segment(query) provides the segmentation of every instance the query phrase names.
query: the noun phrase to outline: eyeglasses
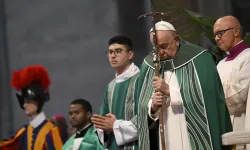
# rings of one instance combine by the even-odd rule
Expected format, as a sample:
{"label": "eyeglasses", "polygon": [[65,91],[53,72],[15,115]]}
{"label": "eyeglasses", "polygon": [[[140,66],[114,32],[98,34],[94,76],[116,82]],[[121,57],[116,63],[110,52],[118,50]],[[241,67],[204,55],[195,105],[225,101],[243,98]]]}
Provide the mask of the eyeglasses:
{"label": "eyeglasses", "polygon": [[121,55],[123,50],[123,49],[118,48],[114,50],[108,50],[104,52],[109,56],[112,56],[113,53],[117,56]]}
{"label": "eyeglasses", "polygon": [[217,35],[219,38],[222,38],[223,34],[227,31],[235,28],[229,28],[224,30],[219,31],[214,34],[214,39],[215,39]]}

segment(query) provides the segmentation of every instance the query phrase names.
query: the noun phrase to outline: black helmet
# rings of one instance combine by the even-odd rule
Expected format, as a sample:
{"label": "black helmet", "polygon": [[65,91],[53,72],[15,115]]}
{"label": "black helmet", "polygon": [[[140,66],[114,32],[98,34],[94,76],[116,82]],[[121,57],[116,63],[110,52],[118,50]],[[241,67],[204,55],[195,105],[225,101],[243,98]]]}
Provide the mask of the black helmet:
{"label": "black helmet", "polygon": [[24,99],[26,98],[29,100],[33,100],[38,102],[38,108],[37,112],[39,113],[42,109],[45,102],[49,100],[49,94],[48,89],[50,82],[47,71],[46,72],[45,68],[39,65],[35,65],[37,66],[29,66],[19,71],[13,73],[11,85],[15,87],[16,89],[21,91],[21,94],[16,93],[16,95],[19,101],[20,106],[23,110],[24,106]]}

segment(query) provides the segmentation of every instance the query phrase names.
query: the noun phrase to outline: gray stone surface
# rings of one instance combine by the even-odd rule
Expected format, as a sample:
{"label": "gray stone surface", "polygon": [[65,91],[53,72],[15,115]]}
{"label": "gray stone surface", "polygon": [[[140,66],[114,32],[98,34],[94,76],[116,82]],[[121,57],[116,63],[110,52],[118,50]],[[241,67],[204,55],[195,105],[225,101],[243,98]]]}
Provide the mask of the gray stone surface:
{"label": "gray stone surface", "polygon": [[[52,83],[50,88],[51,96],[51,101],[45,105],[46,114],[49,116],[55,113],[61,114],[67,117],[69,103],[76,98],[84,98],[90,101],[93,106],[94,112],[97,112],[100,105],[105,86],[114,75],[113,71],[110,67],[104,52],[107,47],[107,39],[117,33],[117,26],[116,5],[114,1],[84,0],[74,0],[70,1],[64,0],[45,0],[41,1],[37,0],[30,1],[26,0],[23,1],[11,0],[6,1],[6,2],[6,11],[8,18],[8,40],[11,71],[30,65],[37,64],[41,64],[46,67],[50,75]],[[14,128],[16,129],[28,121],[19,107],[17,100],[14,95],[15,90],[13,90],[13,100]]]}
{"label": "gray stone surface", "polygon": [[[57,114],[68,115],[68,106],[73,99],[79,98],[83,98],[90,101],[93,107],[93,112],[98,112],[101,102],[105,86],[114,76],[114,71],[109,65],[107,57],[104,52],[107,48],[107,42],[110,37],[119,34],[124,34],[130,36],[135,44],[138,56],[135,60],[139,65],[147,51],[145,45],[149,45],[148,34],[148,26],[143,27],[143,21],[137,25],[136,17],[147,11],[143,9],[147,4],[138,5],[139,1],[134,6],[134,0],[125,1],[118,7],[119,1],[83,0],[45,0],[41,1],[37,0],[24,0],[20,1],[16,0],[6,0],[7,27],[9,51],[10,73],[15,70],[25,67],[28,65],[41,64],[46,67],[50,75],[52,83],[50,89],[51,97],[51,101],[45,105],[45,111],[47,115]],[[15,90],[12,89],[11,105],[13,114],[12,118],[13,122],[12,132],[19,128],[28,121],[20,108],[17,100],[15,96]],[[121,25],[120,22],[130,24],[132,19],[132,23],[128,26]],[[124,15],[124,13],[130,13],[130,15]],[[10,120],[6,124],[10,124]],[[144,22],[146,23],[150,20]]]}
{"label": "gray stone surface", "polygon": [[12,120],[13,113],[11,110],[11,105],[12,107],[11,100],[11,94],[9,84],[9,78],[8,49],[6,38],[6,28],[5,19],[6,21],[4,10],[4,1],[0,1],[0,138],[8,136],[12,131],[13,127],[13,122],[12,124],[13,118]]}

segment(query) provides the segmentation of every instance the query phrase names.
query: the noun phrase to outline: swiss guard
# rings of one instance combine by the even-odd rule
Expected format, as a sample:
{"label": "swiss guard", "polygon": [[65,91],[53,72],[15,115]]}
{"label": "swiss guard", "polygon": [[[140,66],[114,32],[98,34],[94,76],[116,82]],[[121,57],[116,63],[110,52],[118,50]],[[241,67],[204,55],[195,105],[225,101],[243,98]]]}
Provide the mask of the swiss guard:
{"label": "swiss guard", "polygon": [[15,93],[19,102],[20,106],[23,110],[25,114],[29,119],[29,123],[20,129],[8,140],[4,140],[0,142],[0,149],[5,150],[61,150],[65,139],[62,138],[60,129],[47,119],[43,111],[43,107],[45,103],[49,101],[50,96],[49,95],[48,89],[51,82],[50,81],[48,73],[44,67],[40,65],[36,65],[32,66],[29,66],[25,68],[15,72],[13,72],[12,77],[11,86],[15,88],[19,93]]}

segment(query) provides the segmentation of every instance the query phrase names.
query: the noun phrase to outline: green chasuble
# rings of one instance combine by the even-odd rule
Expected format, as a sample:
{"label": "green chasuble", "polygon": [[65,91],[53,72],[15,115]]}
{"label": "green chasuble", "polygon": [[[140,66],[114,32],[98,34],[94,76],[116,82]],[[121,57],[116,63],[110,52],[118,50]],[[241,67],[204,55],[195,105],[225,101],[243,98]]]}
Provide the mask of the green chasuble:
{"label": "green chasuble", "polygon": [[[88,130],[84,136],[80,145],[78,149],[79,150],[105,150],[105,149],[101,144],[99,141],[99,140],[95,132],[94,126],[92,124],[91,126]],[[76,134],[73,135],[67,140],[62,149],[63,150],[72,150],[69,148],[73,146]]]}
{"label": "green chasuble", "polygon": [[[212,54],[208,51],[196,45],[190,43],[186,41],[180,40],[180,43],[178,51],[176,55],[173,59],[160,62],[160,73],[162,77],[165,71],[173,71],[175,72],[180,89],[181,96],[183,101],[183,107],[187,128],[189,142],[192,150],[229,150],[231,147],[222,146],[221,134],[232,131],[232,127],[227,107],[225,103],[224,93]],[[139,149],[142,150],[148,150],[150,146],[148,124],[148,103],[153,93],[152,82],[154,75],[154,69],[152,59],[152,53],[145,58],[140,70],[140,74],[136,86],[136,112],[138,117]]]}
{"label": "green chasuble", "polygon": [[[137,73],[131,77],[121,82],[116,83],[116,79],[112,80],[108,85],[105,90],[105,91],[102,104],[100,110],[100,114],[104,116],[109,113],[110,113],[114,114],[117,118],[119,120],[124,120],[131,121],[134,126],[137,126],[136,122],[137,120],[135,115],[134,104],[135,106],[134,97],[134,88],[136,80],[139,74]],[[113,132],[105,136],[109,139],[104,141],[106,141],[105,147],[111,150],[135,149],[136,150],[137,148],[137,141],[134,141],[122,146],[118,146],[115,139],[114,133]]]}

